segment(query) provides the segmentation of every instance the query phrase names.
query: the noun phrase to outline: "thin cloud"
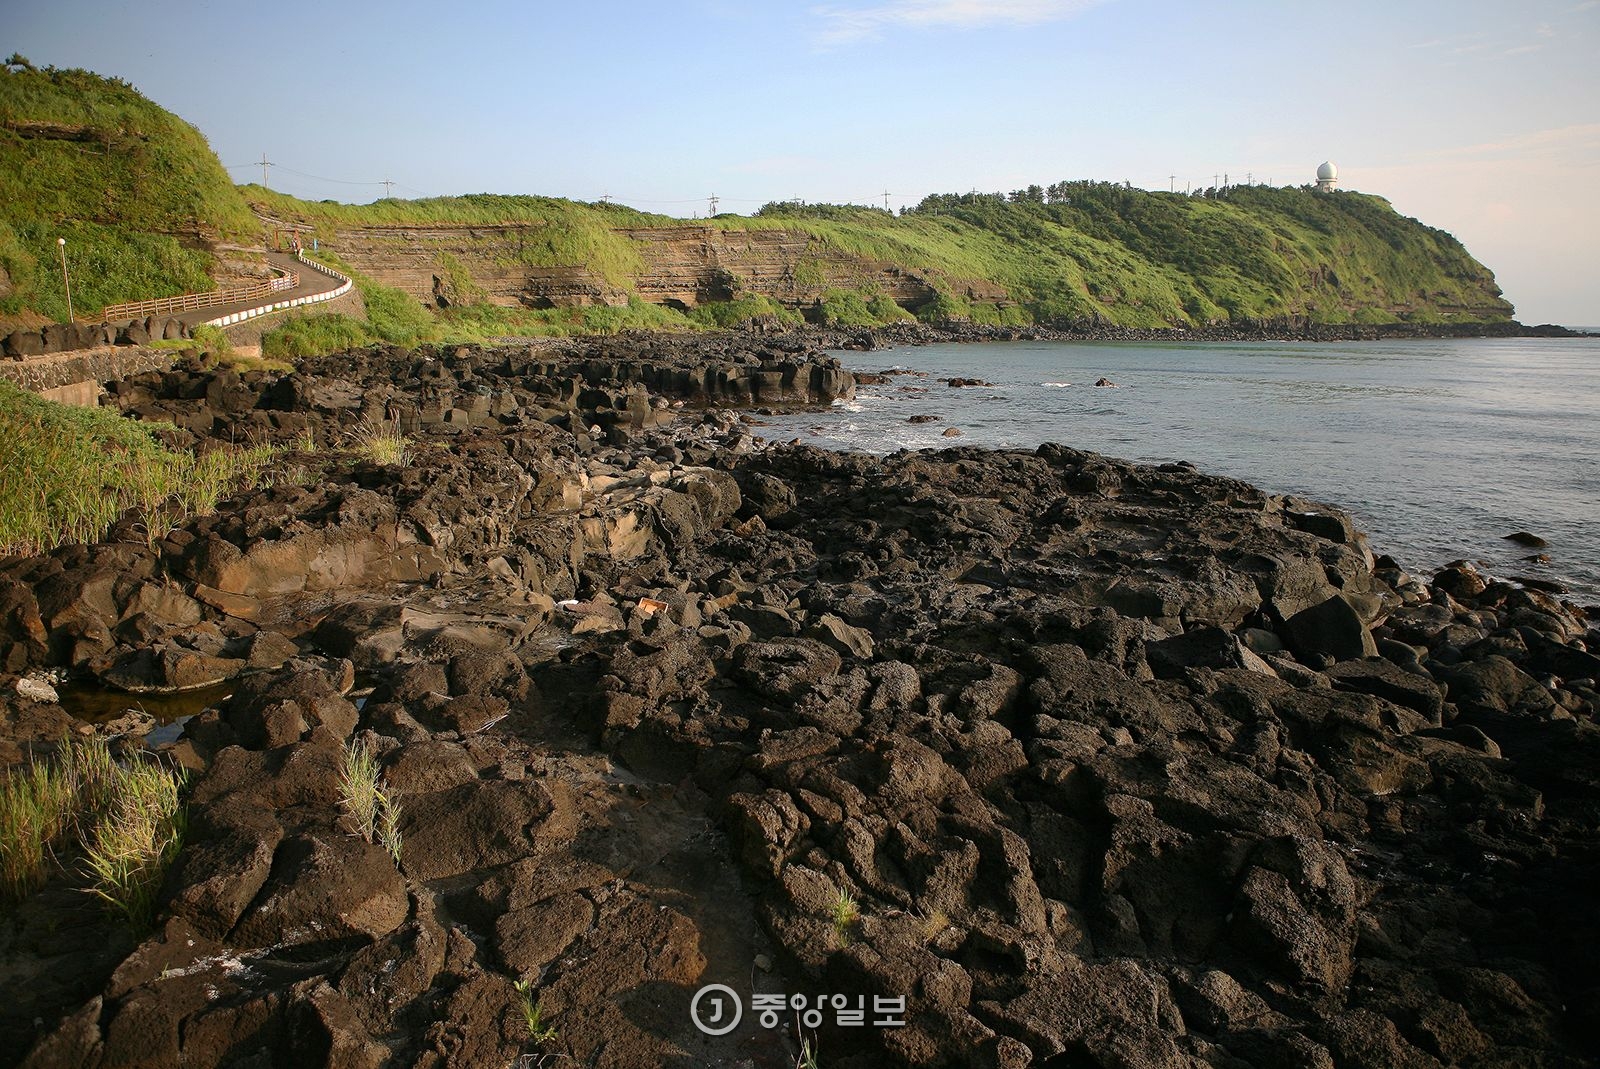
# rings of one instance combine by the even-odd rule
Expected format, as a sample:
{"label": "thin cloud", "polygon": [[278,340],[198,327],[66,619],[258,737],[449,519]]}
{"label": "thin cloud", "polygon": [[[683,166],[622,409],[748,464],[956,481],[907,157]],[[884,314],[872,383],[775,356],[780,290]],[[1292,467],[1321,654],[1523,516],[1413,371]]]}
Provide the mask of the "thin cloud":
{"label": "thin cloud", "polygon": [[1445,150],[1434,154],[1437,159],[1502,159],[1506,157],[1562,161],[1574,166],[1591,164],[1600,158],[1600,122],[1532,131],[1495,142],[1487,142]]}
{"label": "thin cloud", "polygon": [[1508,49],[1504,51],[1503,55],[1510,56],[1532,53],[1541,50],[1543,46],[1536,44],[1529,44]]}
{"label": "thin cloud", "polygon": [[823,20],[824,26],[819,38],[825,43],[843,44],[872,39],[894,29],[980,28],[997,25],[1023,26],[1066,20],[1106,0],[888,0],[862,7],[824,6],[813,8],[812,13]]}

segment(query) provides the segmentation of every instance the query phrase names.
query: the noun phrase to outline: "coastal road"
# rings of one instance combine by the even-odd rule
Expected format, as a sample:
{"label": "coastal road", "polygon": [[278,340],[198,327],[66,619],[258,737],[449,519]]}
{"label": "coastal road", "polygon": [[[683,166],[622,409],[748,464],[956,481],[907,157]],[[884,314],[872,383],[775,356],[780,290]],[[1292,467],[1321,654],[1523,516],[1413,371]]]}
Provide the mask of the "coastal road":
{"label": "coastal road", "polygon": [[290,254],[278,252],[267,252],[264,257],[271,266],[299,276],[299,284],[296,288],[273,294],[269,300],[265,298],[214,306],[183,312],[171,316],[189,327],[264,304],[324,293],[342,285],[341,281],[308,267]]}

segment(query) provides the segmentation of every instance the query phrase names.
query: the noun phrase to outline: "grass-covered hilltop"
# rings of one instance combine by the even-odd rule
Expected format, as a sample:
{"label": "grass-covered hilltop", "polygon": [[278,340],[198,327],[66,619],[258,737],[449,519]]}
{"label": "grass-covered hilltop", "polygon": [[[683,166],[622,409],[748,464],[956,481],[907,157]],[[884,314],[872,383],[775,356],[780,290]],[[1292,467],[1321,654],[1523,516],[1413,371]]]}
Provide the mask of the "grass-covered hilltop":
{"label": "grass-covered hilltop", "polygon": [[0,79],[0,318],[17,323],[65,317],[55,238],[66,236],[80,317],[111,303],[208,288],[263,271],[244,250],[263,247],[278,226],[302,227],[332,264],[353,273],[365,299],[366,318],[324,315],[291,322],[266,340],[284,356],[379,339],[400,342],[492,336],[728,326],[758,320],[869,326],[908,318],[1013,325],[1164,327],[1394,323],[1463,324],[1505,322],[1514,314],[1492,277],[1452,236],[1400,215],[1377,195],[1252,186],[1174,194],[1081,180],[997,194],[934,195],[899,215],[866,206],[770,203],[754,215],[684,221],[610,204],[488,194],[354,205],[303,201],[254,185],[234,186],[199,132],[118,80],[33,66],[13,55]]}

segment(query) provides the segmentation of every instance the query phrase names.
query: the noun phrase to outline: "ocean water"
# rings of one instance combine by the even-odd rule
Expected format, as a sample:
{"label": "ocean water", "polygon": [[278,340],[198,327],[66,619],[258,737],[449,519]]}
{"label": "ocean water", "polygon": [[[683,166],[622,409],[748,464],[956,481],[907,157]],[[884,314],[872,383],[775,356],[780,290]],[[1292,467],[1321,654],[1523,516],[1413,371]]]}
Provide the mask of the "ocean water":
{"label": "ocean water", "polygon": [[[852,370],[877,371],[898,367],[927,374],[893,376],[888,385],[860,386],[856,401],[822,412],[772,418],[759,432],[768,439],[879,453],[956,445],[1031,448],[1047,440],[1136,461],[1188,460],[1204,471],[1244,479],[1274,492],[1301,494],[1345,508],[1371,536],[1372,547],[1420,573],[1464,557],[1503,577],[1529,576],[1562,583],[1579,603],[1600,605],[1600,338],[1302,343],[1051,343],[951,344],[835,354]],[[1520,530],[1547,540],[1548,564],[1526,560],[1534,552],[1502,537]],[[940,379],[981,378],[993,386],[950,388]],[[909,423],[918,414],[939,416],[937,423]],[[962,430],[959,439],[941,436],[948,426]],[[1115,388],[1091,385],[1104,376]]]}

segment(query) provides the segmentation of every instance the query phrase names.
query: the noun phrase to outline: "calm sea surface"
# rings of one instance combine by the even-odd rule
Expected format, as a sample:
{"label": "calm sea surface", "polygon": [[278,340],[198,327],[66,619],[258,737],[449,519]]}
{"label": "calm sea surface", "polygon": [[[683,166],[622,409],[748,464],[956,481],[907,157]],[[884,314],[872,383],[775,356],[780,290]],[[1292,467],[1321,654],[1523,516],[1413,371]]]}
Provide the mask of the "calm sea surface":
{"label": "calm sea surface", "polygon": [[[1342,506],[1370,533],[1375,551],[1389,553],[1415,571],[1460,558],[1479,560],[1498,576],[1533,576],[1565,583],[1575,601],[1600,602],[1600,338],[1574,340],[1465,340],[1326,343],[1075,343],[950,344],[837,355],[852,370],[914,369],[928,377],[895,376],[887,386],[861,386],[857,400],[824,412],[775,419],[759,432],[769,439],[880,453],[960,444],[1031,448],[1047,440],[1137,461],[1189,460],[1206,472],[1242,478],[1272,491],[1298,493]],[[1502,538],[1522,529],[1548,540],[1548,565],[1524,560],[1532,552]],[[982,378],[994,386],[952,389],[938,380],[951,377]],[[937,415],[935,423],[907,423],[916,414]],[[1118,384],[1115,389],[1092,386],[1102,376]],[[941,436],[952,425],[964,433],[956,440]]]}

